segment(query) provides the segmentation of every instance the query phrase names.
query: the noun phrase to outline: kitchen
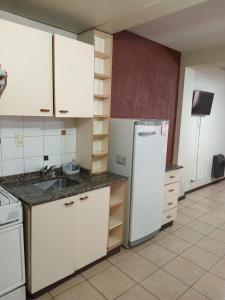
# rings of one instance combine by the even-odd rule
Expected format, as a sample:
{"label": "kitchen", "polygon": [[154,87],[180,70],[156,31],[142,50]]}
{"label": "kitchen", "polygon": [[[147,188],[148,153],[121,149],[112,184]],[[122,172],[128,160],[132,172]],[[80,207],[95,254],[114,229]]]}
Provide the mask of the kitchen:
{"label": "kitchen", "polygon": [[[189,227],[184,223],[186,216],[182,199],[181,186],[183,167],[174,162],[176,124],[181,54],[177,51],[141,37],[127,30],[112,34],[98,28],[81,31],[77,34],[12,15],[3,11],[0,15],[0,129],[0,239],[1,249],[0,270],[0,300],[49,299],[132,299],[139,296],[144,299],[167,299],[163,293],[169,293],[168,299],[176,299],[186,293],[201,294],[200,288],[190,289],[193,282],[181,277],[165,268],[191,247],[192,243],[184,234],[178,235],[180,229]],[[202,268],[192,271],[198,280],[204,274]],[[156,287],[160,273],[165,281],[165,287]],[[176,287],[172,292],[169,288],[169,282]],[[187,263],[191,264],[191,259],[182,259]],[[184,209],[184,216],[178,212]],[[165,77],[168,82],[165,90]],[[152,71],[148,68],[151,63]]]}

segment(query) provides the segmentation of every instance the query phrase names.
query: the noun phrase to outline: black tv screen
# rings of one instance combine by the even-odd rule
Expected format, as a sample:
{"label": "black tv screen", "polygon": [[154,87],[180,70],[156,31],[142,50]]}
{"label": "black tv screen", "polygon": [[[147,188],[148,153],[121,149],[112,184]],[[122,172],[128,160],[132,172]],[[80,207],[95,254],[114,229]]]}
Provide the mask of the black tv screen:
{"label": "black tv screen", "polygon": [[213,101],[214,95],[214,93],[205,91],[196,90],[193,92],[192,107],[192,115],[210,115]]}

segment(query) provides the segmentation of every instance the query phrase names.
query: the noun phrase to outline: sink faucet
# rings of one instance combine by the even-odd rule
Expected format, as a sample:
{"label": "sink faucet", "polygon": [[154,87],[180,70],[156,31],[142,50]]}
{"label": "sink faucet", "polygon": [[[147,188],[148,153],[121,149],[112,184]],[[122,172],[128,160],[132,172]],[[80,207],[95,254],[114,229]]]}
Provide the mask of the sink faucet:
{"label": "sink faucet", "polygon": [[56,169],[55,165],[53,165],[49,167],[47,166],[43,167],[41,170],[41,175],[44,176],[49,175],[49,176],[54,178],[55,176],[56,178]]}

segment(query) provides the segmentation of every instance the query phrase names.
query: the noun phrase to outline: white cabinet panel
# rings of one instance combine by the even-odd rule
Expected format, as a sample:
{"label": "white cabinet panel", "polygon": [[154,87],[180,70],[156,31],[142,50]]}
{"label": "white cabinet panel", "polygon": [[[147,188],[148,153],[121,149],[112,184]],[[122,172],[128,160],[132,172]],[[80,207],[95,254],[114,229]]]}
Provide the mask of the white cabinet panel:
{"label": "white cabinet panel", "polygon": [[54,35],[54,71],[55,101],[55,115],[58,117],[93,117],[93,93],[94,71],[94,47],[88,44],[83,43],[76,40],[58,35]]}
{"label": "white cabinet panel", "polygon": [[53,116],[53,86],[52,63],[52,34],[18,24],[3,20],[0,20],[0,63],[2,68],[6,70],[8,74],[8,83],[5,91],[0,100],[0,115],[13,115],[36,116]]}
{"label": "white cabinet panel", "polygon": [[102,189],[98,189],[85,194],[79,195],[78,200],[76,216],[76,249],[75,251],[76,257],[75,261],[77,270],[93,262],[107,254],[108,227],[109,217],[109,209],[110,189],[111,188],[107,187]]}
{"label": "white cabinet panel", "polygon": [[31,293],[34,293],[43,288],[71,274],[75,271],[75,257],[74,253],[75,245],[75,224],[76,202],[75,196],[52,202],[32,207],[32,212],[31,219],[32,217],[31,234]]}

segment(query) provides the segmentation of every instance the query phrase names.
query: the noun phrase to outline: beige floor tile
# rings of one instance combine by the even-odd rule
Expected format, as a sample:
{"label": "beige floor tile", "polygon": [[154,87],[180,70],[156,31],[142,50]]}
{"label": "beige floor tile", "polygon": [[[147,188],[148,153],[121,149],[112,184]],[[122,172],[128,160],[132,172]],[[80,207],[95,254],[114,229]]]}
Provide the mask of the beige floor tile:
{"label": "beige floor tile", "polygon": [[133,253],[132,249],[127,249],[122,247],[119,253],[115,254],[108,258],[108,261],[113,264],[115,264],[128,257],[133,254]]}
{"label": "beige floor tile", "polygon": [[177,254],[179,254],[185,251],[185,249],[189,248],[191,245],[190,243],[183,240],[175,236],[171,235],[168,236],[158,241],[157,243],[163,247]]}
{"label": "beige floor tile", "polygon": [[55,300],[104,300],[104,297],[94,288],[86,281],[84,281],[84,282],[69,290],[55,297]]}
{"label": "beige floor tile", "polygon": [[193,287],[197,290],[203,294],[207,296],[211,299],[216,300],[224,300],[225,298],[225,281],[210,273],[206,273],[197,283],[195,283]]}
{"label": "beige floor tile", "polygon": [[155,242],[169,235],[168,234],[165,230],[161,231],[160,231],[156,236],[151,239],[154,243]]}
{"label": "beige floor tile", "polygon": [[54,297],[66,291],[67,290],[72,288],[73,287],[74,287],[79,284],[83,281],[84,281],[84,278],[80,275],[78,275],[66,281],[58,286],[54,288],[50,291],[50,294]]}
{"label": "beige floor tile", "polygon": [[214,230],[215,230],[216,227],[212,225],[201,222],[197,220],[194,221],[186,225],[187,227],[199,232],[200,233],[207,235],[208,234]]}
{"label": "beige floor tile", "polygon": [[224,223],[224,220],[217,217],[213,215],[209,214],[208,214],[206,215],[205,215],[199,218],[198,220],[204,223],[209,224],[215,226],[219,226]]}
{"label": "beige floor tile", "polygon": [[202,200],[199,202],[199,205],[203,205],[208,207],[211,208],[216,208],[220,206],[222,204],[216,201],[212,198],[206,198]]}
{"label": "beige floor tile", "polygon": [[179,213],[180,213],[189,217],[196,218],[198,218],[204,214],[204,212],[194,209],[193,209],[190,207],[185,207],[185,208],[179,211]]}
{"label": "beige floor tile", "polygon": [[[51,295],[48,293],[46,293],[41,296],[37,298],[34,299],[36,300],[52,300],[53,299]],[[28,298],[31,299],[33,298]]]}
{"label": "beige floor tile", "polygon": [[225,223],[220,226],[219,227],[218,229],[223,230],[225,231]]}
{"label": "beige floor tile", "polygon": [[225,203],[225,192],[223,191],[224,192],[219,192],[213,195],[208,197],[208,198],[213,200],[217,202],[222,204]]}
{"label": "beige floor tile", "polygon": [[216,229],[216,230],[209,234],[209,236],[213,238],[214,239],[218,240],[225,243],[225,230]]}
{"label": "beige floor tile", "polygon": [[160,267],[164,265],[176,257],[176,255],[168,250],[156,244],[153,244],[139,251],[138,254],[147,259],[156,265]]}
{"label": "beige floor tile", "polygon": [[225,257],[224,257],[218,261],[210,270],[211,273],[213,273],[219,277],[220,277],[225,280]]}
{"label": "beige floor tile", "polygon": [[157,298],[152,295],[139,285],[137,285],[135,286],[126,292],[118,298],[116,299],[119,300],[157,300]]}
{"label": "beige floor tile", "polygon": [[216,193],[216,191],[206,188],[204,188],[199,190],[195,192],[194,191],[195,195],[205,198],[205,197],[209,197],[214,194]]}
{"label": "beige floor tile", "polygon": [[182,227],[183,226],[178,223],[174,222],[173,225],[165,229],[166,232],[169,233],[169,234],[174,232]]}
{"label": "beige floor tile", "polygon": [[225,223],[225,211],[221,211],[220,208],[220,207],[212,211],[211,212],[210,214],[216,217],[223,219]]}
{"label": "beige floor tile", "polygon": [[82,271],[82,276],[86,278],[87,279],[103,271],[111,266],[111,263],[109,261],[105,260],[101,262],[88,269],[83,272]]}
{"label": "beige floor tile", "polygon": [[221,257],[225,255],[225,243],[218,241],[207,236],[208,237],[206,237],[199,241],[196,245],[197,246],[206,250],[216,255]]}
{"label": "beige floor tile", "polygon": [[204,269],[208,270],[210,268],[217,262],[219,258],[215,255],[206,251],[205,250],[195,246],[192,246],[192,247],[188,249],[183,253],[181,255],[182,257],[195,264],[199,266]]}
{"label": "beige floor tile", "polygon": [[181,294],[183,294],[187,287],[186,285],[172,276],[162,270],[158,270],[152,275],[140,283],[145,288],[151,293],[157,297],[162,300],[174,300],[178,298]]}
{"label": "beige floor tile", "polygon": [[151,274],[156,270],[157,270],[157,267],[150,262],[140,256],[136,254],[134,254],[123,260],[117,264],[115,266],[119,269],[124,273],[137,282],[139,282],[147,277]]}
{"label": "beige floor tile", "polygon": [[193,221],[194,219],[194,218],[184,215],[179,212],[179,213],[176,219],[176,223],[178,223],[182,225],[185,225]]}
{"label": "beige floor tile", "polygon": [[187,194],[184,201],[187,200],[191,200],[195,202],[197,202],[203,199],[204,197],[198,195],[194,192],[192,193]]}
{"label": "beige floor tile", "polygon": [[173,260],[163,267],[163,270],[167,271],[167,272],[181,280],[188,285],[191,285],[199,279],[205,272],[206,271],[192,263],[187,261],[184,259],[180,257],[178,257]]}
{"label": "beige floor tile", "polygon": [[132,247],[132,251],[134,252],[138,252],[142,249],[143,249],[148,246],[154,243],[152,239],[148,240],[136,246]]}
{"label": "beige floor tile", "polygon": [[191,288],[187,290],[179,299],[180,300],[209,300],[209,298],[204,296],[205,295],[203,295],[196,291]]}
{"label": "beige floor tile", "polygon": [[195,243],[204,237],[204,235],[200,233],[186,227],[182,227],[182,228],[174,232],[173,235],[174,235],[183,239],[191,243]]}
{"label": "beige floor tile", "polygon": [[[201,202],[197,203],[194,204],[189,207],[190,208],[195,210],[195,209],[202,212],[206,214],[207,213],[211,212],[215,207],[208,207],[210,206],[205,205],[205,202],[207,205],[208,201],[203,199]],[[218,207],[218,203],[217,205],[216,207]]]}
{"label": "beige floor tile", "polygon": [[109,300],[114,299],[119,296],[132,287],[136,284],[135,281],[131,280],[130,278],[113,266],[89,279],[90,283],[101,293]]}

